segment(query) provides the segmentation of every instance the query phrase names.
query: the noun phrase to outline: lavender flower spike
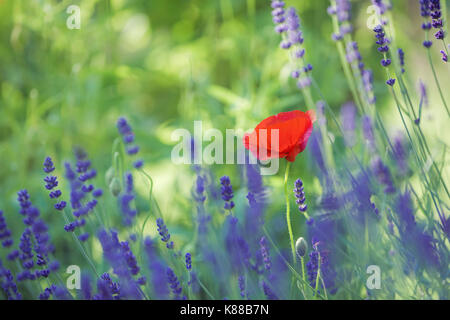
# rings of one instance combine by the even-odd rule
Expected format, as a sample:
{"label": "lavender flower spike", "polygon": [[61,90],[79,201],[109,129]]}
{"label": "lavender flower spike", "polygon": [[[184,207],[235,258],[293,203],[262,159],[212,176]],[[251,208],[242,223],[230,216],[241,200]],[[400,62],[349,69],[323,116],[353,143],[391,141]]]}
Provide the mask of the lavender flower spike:
{"label": "lavender flower spike", "polygon": [[156,221],[159,235],[161,236],[161,241],[165,242],[168,249],[173,249],[174,245],[173,241],[170,241],[170,237],[171,237],[166,225],[165,224],[162,218],[158,218]]}
{"label": "lavender flower spike", "polygon": [[221,190],[222,198],[225,202],[224,207],[225,210],[229,210],[230,211],[234,208],[235,204],[232,200],[234,196],[232,187],[229,176],[223,176],[220,180],[221,186],[222,184]]}

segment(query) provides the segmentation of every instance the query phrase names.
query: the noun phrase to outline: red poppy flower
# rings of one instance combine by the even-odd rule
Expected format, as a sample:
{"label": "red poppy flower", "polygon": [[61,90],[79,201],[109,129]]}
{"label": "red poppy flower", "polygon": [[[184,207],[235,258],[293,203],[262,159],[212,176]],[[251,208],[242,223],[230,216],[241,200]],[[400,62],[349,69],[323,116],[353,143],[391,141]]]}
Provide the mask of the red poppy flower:
{"label": "red poppy flower", "polygon": [[[294,162],[297,155],[305,149],[313,128],[313,124],[316,119],[315,112],[311,110],[304,112],[297,110],[287,112],[283,112],[265,119],[257,125],[253,132],[245,135],[243,140],[245,148],[251,151],[256,158],[262,161],[273,158],[286,158],[289,162]],[[277,135],[271,130],[278,129],[278,142],[272,141],[272,137],[276,139]]]}

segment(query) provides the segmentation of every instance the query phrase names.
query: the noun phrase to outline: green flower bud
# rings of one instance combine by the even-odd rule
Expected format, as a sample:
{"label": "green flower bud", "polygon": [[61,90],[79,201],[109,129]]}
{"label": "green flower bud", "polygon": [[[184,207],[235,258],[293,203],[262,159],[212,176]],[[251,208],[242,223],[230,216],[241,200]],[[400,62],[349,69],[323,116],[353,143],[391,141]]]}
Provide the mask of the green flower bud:
{"label": "green flower bud", "polygon": [[109,188],[112,194],[116,197],[119,195],[122,189],[121,185],[120,180],[114,177],[111,182],[109,186]]}
{"label": "green flower bud", "polygon": [[111,185],[112,181],[113,180],[115,175],[114,168],[112,167],[110,167],[107,171],[105,175],[106,186],[107,185]]}
{"label": "green flower bud", "polygon": [[308,250],[308,247],[307,243],[303,237],[300,237],[296,242],[295,248],[297,255],[301,258],[305,256]]}

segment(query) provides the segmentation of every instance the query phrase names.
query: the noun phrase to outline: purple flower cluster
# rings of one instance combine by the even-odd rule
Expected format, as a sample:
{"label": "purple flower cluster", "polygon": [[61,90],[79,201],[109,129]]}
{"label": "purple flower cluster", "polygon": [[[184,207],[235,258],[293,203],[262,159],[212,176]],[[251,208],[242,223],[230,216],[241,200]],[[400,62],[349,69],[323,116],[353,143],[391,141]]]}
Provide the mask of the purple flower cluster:
{"label": "purple flower cluster", "polygon": [[[111,277],[109,273],[105,273],[100,276],[100,278],[97,282],[97,287],[98,293],[92,297],[95,300],[108,300],[119,299],[121,295],[120,289],[120,285],[116,282],[112,281]],[[83,286],[82,287],[83,292],[86,288],[85,284],[83,291]]]}
{"label": "purple flower cluster", "polygon": [[[322,278],[323,282],[321,281],[319,285],[319,289],[324,287],[332,294],[336,293],[335,282],[335,273],[331,266],[329,255],[329,251],[321,248],[321,244],[318,240],[313,238],[312,242],[312,246],[313,250],[310,252],[309,257],[310,258],[306,265],[308,280],[312,288],[316,288],[316,283],[318,271],[320,267],[320,278]],[[319,265],[319,259],[320,261],[320,266]]]}
{"label": "purple flower cluster", "polygon": [[404,73],[405,71],[405,55],[404,51],[400,48],[398,50],[398,55],[401,68],[401,72]]}
{"label": "purple flower cluster", "polygon": [[2,288],[5,293],[8,300],[21,300],[22,296],[18,289],[18,288],[14,279],[14,277],[10,270],[5,268],[3,265],[1,259],[0,262],[0,288]]}
{"label": "purple flower cluster", "polygon": [[187,270],[190,271],[192,270],[192,257],[190,253],[186,253],[185,258],[185,265]]}
{"label": "purple flower cluster", "polygon": [[9,229],[8,228],[4,215],[2,210],[0,210],[0,239],[1,243],[4,248],[8,248],[12,246],[14,242],[13,242],[11,230]]}
{"label": "purple flower cluster", "polygon": [[351,147],[355,146],[356,140],[355,134],[356,124],[355,120],[356,116],[356,109],[355,105],[351,102],[344,104],[341,108],[340,114],[342,126],[343,133],[346,146]]}
{"label": "purple flower cluster", "polygon": [[138,265],[137,260],[130,247],[128,241],[124,241],[120,243],[122,251],[122,255],[123,255],[125,259],[130,271],[132,275],[136,275],[139,273],[140,269]]}
{"label": "purple flower cluster", "polygon": [[372,0],[372,4],[376,7],[379,15],[382,15],[386,13],[386,11],[391,7],[387,5],[382,1],[384,0]]}
{"label": "purple flower cluster", "polygon": [[[48,277],[51,270],[47,267],[49,260],[49,254],[53,254],[55,250],[54,245],[50,243],[50,237],[48,231],[48,227],[44,221],[40,218],[40,212],[31,202],[27,190],[22,190],[18,192],[18,201],[21,208],[19,212],[25,217],[23,221],[27,225],[20,239],[19,247],[20,252],[16,251],[12,252],[8,257],[10,260],[14,260],[17,256],[22,261],[22,265],[25,270],[16,276],[18,281],[28,280],[33,280],[40,277]],[[42,269],[32,272],[31,269],[36,265]],[[34,253],[36,254],[36,264],[33,259]]]}
{"label": "purple flower cluster", "polygon": [[365,140],[370,150],[371,151],[375,151],[376,147],[375,142],[375,137],[373,127],[373,122],[371,117],[367,115],[364,115],[361,119],[362,125],[362,129]]}
{"label": "purple flower cluster", "polygon": [[395,203],[398,221],[397,225],[404,248],[403,253],[408,261],[408,265],[413,266],[415,262],[419,262],[421,266],[430,265],[435,267],[439,265],[439,259],[436,248],[435,241],[432,236],[421,228],[417,223],[415,219],[410,192],[408,190],[403,193],[400,193],[397,198]]}
{"label": "purple flower cluster", "polygon": [[380,157],[376,156],[372,161],[371,164],[373,173],[374,173],[378,180],[384,187],[384,192],[388,194],[394,193],[396,190],[394,186],[391,174],[389,168],[384,165]]}
{"label": "purple flower cluster", "polygon": [[266,238],[263,236],[260,240],[260,249],[264,264],[265,270],[267,270],[269,273],[271,270],[272,264],[269,251],[269,248],[267,244]]}
{"label": "purple flower cluster", "polygon": [[351,10],[352,8],[350,0],[336,0],[336,6],[330,6],[327,10],[328,14],[332,15],[336,15],[339,23],[339,33],[334,33],[331,38],[335,41],[341,41],[345,35],[352,32],[353,28],[351,24]]}
{"label": "purple flower cluster", "polygon": [[168,249],[173,249],[174,245],[173,241],[170,240],[171,236],[167,228],[167,227],[162,218],[158,218],[156,221],[157,225],[157,229],[159,234],[161,237],[161,241],[165,242]]}
{"label": "purple flower cluster", "polygon": [[245,277],[243,276],[239,276],[238,279],[238,284],[240,292],[241,297],[244,298],[247,296],[246,288],[245,283]]}
{"label": "purple flower cluster", "polygon": [[144,241],[144,248],[146,255],[148,259],[148,267],[151,272],[151,282],[153,289],[154,293],[158,299],[164,299],[168,297],[169,292],[166,280],[164,279],[164,275],[166,271],[166,267],[164,261],[158,256],[156,248],[154,242],[150,237],[146,237]]}
{"label": "purple flower cluster", "polygon": [[296,198],[296,202],[298,206],[299,211],[304,213],[305,212],[307,211],[307,206],[305,202],[306,200],[304,190],[303,183],[301,179],[297,179],[294,184],[294,194]]}
{"label": "purple flower cluster", "polygon": [[[136,155],[139,151],[140,149],[138,145],[134,144],[135,140],[135,136],[133,130],[124,117],[120,117],[117,122],[117,127],[119,132],[122,137],[123,141],[126,146],[126,150],[127,154],[131,156]],[[140,159],[135,161],[133,165],[137,169],[138,169],[142,168],[143,164],[143,160],[140,160]]]}
{"label": "purple flower cluster", "polygon": [[281,34],[283,38],[283,40],[280,45],[281,49],[293,49],[293,57],[299,61],[301,61],[302,67],[296,68],[292,73],[293,78],[297,79],[297,86],[301,89],[311,86],[312,80],[308,75],[313,69],[312,65],[304,62],[305,49],[301,47],[304,41],[303,34],[300,28],[300,20],[295,8],[291,7],[286,10],[284,8],[285,4],[283,1],[273,0],[272,5],[273,10],[272,12],[273,20],[276,25],[275,31]]}
{"label": "purple flower cluster", "polygon": [[121,281],[120,286],[120,293],[118,297],[130,299],[140,299],[143,298],[136,282],[132,277],[139,272],[139,267],[137,266],[136,259],[127,245],[127,243],[121,243],[119,240],[117,231],[112,229],[109,233],[103,229],[98,232],[98,237],[103,249],[104,256],[111,265],[115,274],[116,274]]}
{"label": "purple flower cluster", "polygon": [[123,220],[124,225],[128,226],[132,225],[133,221],[137,214],[137,210],[131,207],[132,202],[135,198],[134,192],[133,175],[128,171],[125,175],[125,188],[124,193],[121,194],[119,198],[119,206],[121,210],[124,217]]}
{"label": "purple flower cluster", "polygon": [[[46,182],[45,188],[50,191],[49,196],[50,198],[54,199],[58,199],[62,194],[60,190],[59,189],[55,190],[54,190],[58,185],[57,177],[55,176],[49,175],[44,178],[44,182]],[[54,171],[55,169],[54,165],[51,158],[47,157],[44,162],[43,167],[44,173],[48,174]],[[67,204],[66,202],[62,200],[54,205],[55,210],[61,211],[65,208]]]}
{"label": "purple flower cluster", "polygon": [[[95,189],[94,185],[93,185],[88,182],[97,176],[97,171],[91,167],[91,161],[87,158],[87,154],[80,148],[75,149],[76,165],[76,173],[72,168],[71,164],[68,162],[65,163],[65,175],[70,184],[70,198],[71,206],[73,210],[72,213],[75,218],[74,221],[65,225],[64,229],[69,232],[73,232],[76,228],[84,226],[86,222],[84,217],[94,210],[98,203],[97,198],[101,197],[104,192],[100,189]],[[86,241],[88,236],[84,234],[83,239],[84,237]]]}
{"label": "purple flower cluster", "polygon": [[280,299],[278,297],[268,284],[264,281],[262,281],[261,285],[264,293],[268,300],[276,300]]}
{"label": "purple flower cluster", "polygon": [[178,279],[174,272],[171,268],[167,268],[167,277],[168,283],[174,296],[174,299],[179,300],[181,297],[182,292],[182,288]]}
{"label": "purple flower cluster", "polygon": [[433,28],[438,30],[435,34],[435,38],[438,40],[443,40],[445,36],[443,29],[442,11],[441,10],[440,0],[429,0],[429,5],[430,15],[432,19],[432,23],[431,23]]}
{"label": "purple flower cluster", "polygon": [[[388,68],[391,63],[391,59],[387,58],[387,54],[389,50],[389,45],[390,41],[389,40],[386,36],[382,25],[378,25],[378,26],[374,28],[375,36],[377,40],[376,43],[379,47],[378,46],[378,51],[383,54],[384,58],[380,61],[382,66]],[[394,85],[396,80],[392,78],[391,78],[386,81],[386,82],[389,86],[393,86]]]}
{"label": "purple flower cluster", "polygon": [[228,176],[224,176],[220,178],[221,188],[221,192],[222,198],[225,202],[224,207],[225,210],[229,210],[230,211],[234,208],[235,204],[232,200],[234,196],[233,191],[233,190],[230,179]]}

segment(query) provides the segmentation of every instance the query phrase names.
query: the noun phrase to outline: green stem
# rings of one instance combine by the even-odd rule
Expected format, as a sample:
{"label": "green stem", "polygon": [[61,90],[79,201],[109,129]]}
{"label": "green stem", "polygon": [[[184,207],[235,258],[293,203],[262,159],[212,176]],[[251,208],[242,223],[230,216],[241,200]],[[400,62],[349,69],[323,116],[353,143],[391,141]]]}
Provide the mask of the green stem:
{"label": "green stem", "polygon": [[289,234],[292,253],[293,260],[293,264],[295,267],[296,263],[296,257],[294,240],[291,222],[290,213],[290,206],[289,199],[288,186],[287,186],[291,162],[287,161],[286,170],[285,169],[284,189],[285,193],[286,209],[286,215],[288,231]]}
{"label": "green stem", "polygon": [[314,296],[316,300],[319,292],[319,287],[320,273],[321,261],[320,252],[318,252],[318,266],[316,279],[315,288],[315,292]]}
{"label": "green stem", "polygon": [[299,258],[301,259],[302,275],[303,281],[306,282],[305,264],[303,257]]}
{"label": "green stem", "polygon": [[432,70],[433,75],[442,101],[447,112],[447,115],[450,116],[450,112],[449,110],[443,94],[442,91],[438,78],[433,64],[431,56],[430,49],[426,49],[427,51],[427,55],[430,66]]}

